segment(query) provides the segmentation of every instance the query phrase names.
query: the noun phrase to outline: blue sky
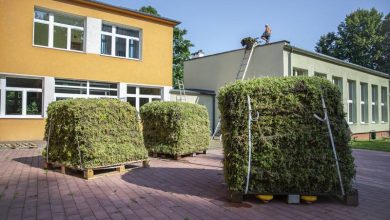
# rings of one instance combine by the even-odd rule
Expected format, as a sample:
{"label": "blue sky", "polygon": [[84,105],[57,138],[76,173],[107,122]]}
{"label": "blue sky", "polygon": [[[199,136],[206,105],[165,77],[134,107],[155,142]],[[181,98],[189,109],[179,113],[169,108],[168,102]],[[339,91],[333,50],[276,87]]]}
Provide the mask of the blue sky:
{"label": "blue sky", "polygon": [[337,31],[337,27],[341,21],[343,21],[346,15],[359,8],[368,9],[374,7],[379,11],[385,14],[390,13],[390,0],[272,0],[268,1],[252,0],[191,0],[99,0],[107,3],[134,9],[138,9],[145,5],[150,5],[156,8],[162,16],[181,21],[180,27],[188,30],[187,38],[191,40],[196,46],[190,50],[195,51],[202,49],[207,54],[211,54],[239,48],[241,39],[248,36],[257,37],[264,31],[264,24],[270,24],[273,32],[271,41],[285,40],[289,40],[291,44],[309,50],[314,50],[315,44],[321,35],[331,31]]}

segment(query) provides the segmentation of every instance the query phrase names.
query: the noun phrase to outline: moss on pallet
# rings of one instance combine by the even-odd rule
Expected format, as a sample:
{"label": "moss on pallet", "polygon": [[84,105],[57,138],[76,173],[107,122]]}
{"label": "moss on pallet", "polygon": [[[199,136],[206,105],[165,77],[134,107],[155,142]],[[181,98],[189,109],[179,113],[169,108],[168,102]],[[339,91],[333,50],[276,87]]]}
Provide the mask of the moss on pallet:
{"label": "moss on pallet", "polygon": [[[147,159],[147,151],[144,145],[141,131],[135,108],[127,103],[114,99],[72,99],[58,101],[51,103],[48,108],[48,116],[45,133],[45,139],[48,139],[50,129],[49,161],[61,163],[73,167],[91,168],[114,165],[139,160]],[[46,151],[44,151],[42,156],[46,157]]]}
{"label": "moss on pallet", "polygon": [[245,188],[248,162],[248,113],[247,94],[251,97],[253,112],[259,112],[259,120],[252,123],[252,137],[253,147],[249,191],[253,192],[282,193],[325,193],[334,194],[340,192],[338,177],[326,125],[314,118],[313,113],[323,117],[323,112],[320,95],[324,94],[338,155],[340,159],[341,172],[346,192],[350,191],[352,187],[352,181],[355,175],[354,161],[349,144],[350,132],[345,119],[341,95],[338,89],[327,80],[316,77],[285,77],[283,78],[263,78],[233,83],[220,89],[218,98],[222,127],[224,155],[224,174],[229,190],[243,192]]}
{"label": "moss on pallet", "polygon": [[140,113],[143,123],[143,132],[145,145],[150,153],[157,153],[166,154],[174,156],[179,155],[183,155],[197,152],[207,150],[209,143],[210,135],[208,114],[205,107],[197,104],[178,102],[152,102],[142,106]]}

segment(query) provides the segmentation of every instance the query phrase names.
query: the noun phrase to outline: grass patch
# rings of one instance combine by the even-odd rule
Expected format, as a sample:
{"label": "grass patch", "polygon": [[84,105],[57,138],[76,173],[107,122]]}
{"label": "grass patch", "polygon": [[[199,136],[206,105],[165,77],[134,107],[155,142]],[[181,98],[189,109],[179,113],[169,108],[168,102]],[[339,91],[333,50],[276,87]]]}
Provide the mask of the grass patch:
{"label": "grass patch", "polygon": [[370,150],[381,151],[390,152],[390,139],[384,139],[380,140],[364,141],[359,140],[351,141],[351,144],[352,148],[357,149],[363,149]]}

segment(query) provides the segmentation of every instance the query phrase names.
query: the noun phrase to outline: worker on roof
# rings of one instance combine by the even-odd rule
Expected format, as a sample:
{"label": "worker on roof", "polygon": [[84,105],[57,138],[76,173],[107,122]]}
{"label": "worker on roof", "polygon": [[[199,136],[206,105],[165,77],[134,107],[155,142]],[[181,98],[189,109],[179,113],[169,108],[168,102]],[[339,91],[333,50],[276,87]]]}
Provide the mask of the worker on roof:
{"label": "worker on roof", "polygon": [[272,32],[270,27],[267,23],[265,26],[265,30],[261,37],[261,39],[266,40],[264,41],[268,44],[270,40],[271,35],[271,31]]}

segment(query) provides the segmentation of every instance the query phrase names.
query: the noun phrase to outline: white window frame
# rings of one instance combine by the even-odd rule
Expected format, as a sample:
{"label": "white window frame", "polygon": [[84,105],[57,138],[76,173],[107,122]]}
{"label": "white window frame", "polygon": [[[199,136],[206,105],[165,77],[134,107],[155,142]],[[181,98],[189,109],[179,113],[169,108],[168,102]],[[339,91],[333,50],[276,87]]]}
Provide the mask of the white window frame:
{"label": "white window frame", "polygon": [[[111,54],[103,54],[101,50],[99,55],[105,56],[121,58],[126,59],[139,61],[142,60],[142,40],[141,42],[142,34],[142,30],[137,28],[127,27],[122,26],[113,24],[108,22],[103,22],[100,28],[100,45],[102,40],[102,35],[112,36],[111,37]],[[120,56],[116,56],[116,37],[125,39],[126,41],[126,53],[125,57]],[[139,58],[133,58],[129,57],[129,47],[130,41],[132,41],[135,40],[139,42]],[[139,32],[139,38],[125,35],[117,34],[116,31],[117,27],[137,31]],[[112,27],[112,28],[111,32],[107,32],[102,30],[103,25],[107,25]]]}
{"label": "white window frame", "polygon": [[[308,70],[301,68],[293,67],[293,76],[308,76]],[[304,75],[298,75],[298,72],[301,72],[302,70],[303,74]]]}
{"label": "white window frame", "polygon": [[[368,83],[365,83],[361,82],[360,85],[360,95],[361,93],[360,101],[361,115],[360,113],[361,124],[368,124],[369,122],[369,116],[368,99]],[[364,93],[366,100],[367,101],[363,100],[363,92],[365,92],[367,93]],[[366,88],[365,91],[363,91],[364,86]],[[366,121],[362,120],[365,118],[368,120]]]}
{"label": "white window frame", "polygon": [[[1,96],[0,103],[1,101],[0,110],[0,118],[43,118],[44,112],[44,100],[43,89],[41,88],[29,88],[11,87],[7,87],[6,84],[6,77],[16,78],[31,79],[38,79],[42,81],[42,88],[43,86],[43,79],[39,78],[26,77],[10,76],[0,76],[0,88]],[[7,91],[11,91],[22,92],[22,114],[18,115],[7,115],[6,112],[6,93]],[[39,115],[27,115],[27,92],[40,92],[41,94],[41,114]]]}
{"label": "white window frame", "polygon": [[[377,105],[378,102],[379,104],[378,95],[378,86],[376,85],[371,85],[371,114],[371,123],[374,124],[378,122],[379,122],[379,109]],[[374,98],[374,91],[376,90],[376,101],[372,98]],[[378,120],[374,120],[374,117],[376,113],[376,119]],[[374,89],[375,87],[376,89]]]}
{"label": "white window frame", "polygon": [[[61,93],[56,93],[56,91],[54,95],[56,101],[57,99],[58,98],[67,98],[71,99],[80,98],[118,98],[119,96],[119,83],[112,83],[113,84],[117,84],[117,88],[111,88],[91,87],[90,85],[90,81],[84,80],[74,80],[77,81],[81,81],[86,82],[87,86],[78,86],[60,85],[56,85],[55,83],[55,88],[67,88],[84,89],[86,90],[86,94],[81,94]],[[116,96],[112,96],[108,95],[107,96],[101,95],[94,95],[90,94],[90,89],[96,90],[109,91],[117,91],[117,95]],[[111,82],[100,82],[103,83],[109,83]],[[66,80],[73,80],[71,79],[63,79]]]}
{"label": "white window frame", "polygon": [[[126,100],[125,100],[127,103],[127,98],[129,97],[136,98],[136,105],[135,107],[138,112],[140,111],[140,98],[147,98],[149,99],[148,103],[152,102],[152,100],[153,98],[163,100],[163,87],[155,86],[143,86],[131,84],[127,84],[126,87],[126,97],[125,95]],[[140,88],[149,88],[160,89],[160,95],[152,95],[140,94]],[[136,94],[128,94],[127,92],[127,88],[128,86],[133,87],[135,87],[136,91]]]}
{"label": "white window frame", "polygon": [[[49,21],[37,19],[34,14],[33,25],[33,46],[47,48],[62,50],[75,52],[79,52],[84,53],[85,51],[86,44],[85,21],[86,19],[82,17],[78,16],[71,15],[65,14],[68,16],[79,18],[84,20],[84,27],[82,27],[58,23],[54,21],[54,17],[55,13],[62,14],[60,13],[54,12],[54,13],[46,10],[45,9],[35,8],[34,11],[35,13],[35,10],[39,10],[45,12],[49,14]],[[48,39],[48,46],[38,45],[35,44],[35,23],[48,24],[49,30],[48,29],[49,34]],[[54,26],[57,26],[67,28],[67,49],[54,47]],[[83,48],[80,52],[80,50],[72,50],[71,47],[71,29],[83,31],[84,35],[83,38]]]}
{"label": "white window frame", "polygon": [[[389,119],[389,110],[388,97],[389,95],[387,87],[382,86],[380,90],[381,96],[381,104],[380,102],[381,110],[381,120],[380,118],[381,123],[388,123]],[[387,119],[385,122],[383,119],[383,115],[384,109],[387,111],[385,111],[387,115]],[[385,89],[385,93],[383,95],[383,89]],[[378,88],[379,90],[379,87]],[[384,101],[386,102],[383,102]],[[378,117],[379,119],[379,116]]]}
{"label": "white window frame", "polygon": [[[348,85],[348,92],[347,109],[347,120],[348,124],[353,124],[356,122],[348,120],[351,118],[349,117],[350,111],[350,104],[352,104],[352,108],[355,104],[355,114],[353,118],[353,120],[357,121],[356,109],[356,105],[353,100],[354,98],[356,103],[356,81],[352,80],[349,80],[347,81]],[[349,94],[349,87],[352,82],[354,85],[355,93],[351,100],[351,94]],[[354,110],[354,109],[352,109],[352,112],[353,114]]]}
{"label": "white window frame", "polygon": [[[332,83],[338,87],[341,93],[341,98],[343,98],[343,78],[341,77],[336,76],[332,76]],[[339,86],[336,82],[336,80],[339,80],[341,83],[341,89]]]}

